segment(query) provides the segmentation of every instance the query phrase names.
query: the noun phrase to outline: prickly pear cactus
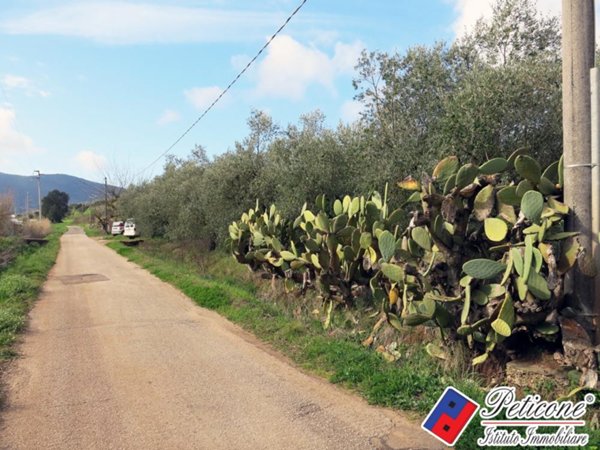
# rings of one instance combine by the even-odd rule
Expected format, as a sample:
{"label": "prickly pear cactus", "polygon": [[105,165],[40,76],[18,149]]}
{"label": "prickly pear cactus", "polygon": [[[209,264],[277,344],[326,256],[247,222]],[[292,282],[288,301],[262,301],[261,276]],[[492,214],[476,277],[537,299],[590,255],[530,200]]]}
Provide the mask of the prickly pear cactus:
{"label": "prickly pear cactus", "polygon": [[408,324],[435,323],[448,335],[456,334],[464,338],[479,354],[472,363],[477,364],[484,362],[490,353],[516,330],[551,339],[555,338],[559,330],[556,311],[564,300],[564,276],[576,263],[584,273],[594,277],[595,271],[591,259],[578,243],[576,233],[565,232],[565,219],[570,210],[562,202],[562,183],[561,162],[555,162],[543,171],[537,161],[519,151],[508,159],[495,158],[478,167],[471,164],[460,165],[454,155],[438,162],[431,176],[421,180],[419,197],[410,196],[420,206],[413,211],[412,223],[403,234],[403,247],[394,262],[407,274],[401,282],[396,279],[387,279],[389,285],[406,293],[394,304],[390,324]]}
{"label": "prickly pear cactus", "polygon": [[260,211],[258,201],[256,207],[242,214],[240,220],[232,223],[229,227],[229,238],[227,243],[234,258],[239,262],[247,265],[253,270],[264,270],[282,276],[290,269],[287,247],[294,240],[289,222],[284,219],[274,205],[267,209]]}
{"label": "prickly pear cactus", "polygon": [[543,170],[534,159],[519,150],[508,158],[493,158],[480,166],[470,163],[461,165],[457,156],[449,156],[438,163],[432,173],[419,180],[409,177],[397,183],[400,188],[410,192],[402,208],[390,211],[387,200],[387,185],[383,197],[376,192],[369,197],[345,197],[328,201],[322,194],[316,198],[313,211],[304,205],[295,221],[283,219],[275,206],[260,212],[258,205],[229,226],[231,253],[242,264],[286,278],[286,287],[292,289],[296,281],[303,288],[316,287],[332,309],[334,302],[352,304],[357,287],[368,287],[371,301],[382,309],[390,325],[401,330],[405,326],[429,325],[438,327],[446,340],[465,339],[477,355],[472,363],[481,364],[494,351],[502,351],[507,340],[516,332],[555,340],[560,330],[557,313],[564,300],[564,275],[577,264],[583,273],[594,277],[596,270],[588,253],[579,245],[576,234],[565,231],[565,218],[570,211],[562,201],[562,161],[555,162]]}

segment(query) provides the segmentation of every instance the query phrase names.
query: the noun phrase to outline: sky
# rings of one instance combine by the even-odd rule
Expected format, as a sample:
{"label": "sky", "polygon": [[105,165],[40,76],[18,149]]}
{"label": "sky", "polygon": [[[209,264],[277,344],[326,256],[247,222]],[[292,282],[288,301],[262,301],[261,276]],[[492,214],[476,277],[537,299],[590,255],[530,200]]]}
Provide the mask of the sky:
{"label": "sky", "polygon": [[[28,175],[39,169],[42,173],[65,173],[96,181],[125,172],[138,179],[160,174],[164,160],[147,167],[171,145],[222,91],[297,6],[301,0],[3,0],[0,15],[0,172]],[[428,45],[440,40],[451,41],[474,25],[477,18],[490,14],[492,0],[310,0],[220,102],[172,149],[173,156],[186,157],[197,143],[204,147],[211,158],[225,152],[248,134],[246,121],[253,108],[267,112],[282,126],[297,122],[300,115],[319,109],[326,115],[328,126],[355,121],[360,111],[352,85],[355,63],[362,50],[402,51],[416,44]],[[545,13],[559,14],[561,0],[538,0],[538,8]]]}

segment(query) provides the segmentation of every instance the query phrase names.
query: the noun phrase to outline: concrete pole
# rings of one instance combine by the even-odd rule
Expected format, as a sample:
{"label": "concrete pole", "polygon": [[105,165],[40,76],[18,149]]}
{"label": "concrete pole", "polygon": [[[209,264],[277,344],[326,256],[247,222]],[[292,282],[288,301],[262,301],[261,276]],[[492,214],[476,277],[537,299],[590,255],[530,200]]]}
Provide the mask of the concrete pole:
{"label": "concrete pole", "polygon": [[[592,154],[591,152],[592,172],[591,170],[592,178],[591,182],[592,188],[592,240],[594,261],[597,268],[600,268],[600,70],[596,67],[591,69],[590,77],[591,81],[591,125],[592,129],[591,140]],[[596,339],[596,343],[600,343],[600,328],[599,324],[600,312],[600,274],[594,278],[594,306]]]}
{"label": "concrete pole", "polygon": [[[562,0],[562,47],[563,67],[562,71],[563,91],[563,117],[564,191],[565,203],[571,208],[572,212],[568,225],[569,229],[580,232],[579,242],[586,251],[592,252],[591,173],[591,121],[590,70],[594,65],[595,34],[594,13],[594,0]],[[576,268],[567,281],[567,291],[572,293],[577,306],[583,309],[586,316],[594,311],[593,282]],[[598,328],[597,319],[593,325],[594,330]]]}
{"label": "concrete pole", "polygon": [[37,173],[37,179],[38,199],[38,220],[42,221],[40,220],[42,219],[41,202],[41,174],[39,170],[35,170],[34,173],[38,172]]}
{"label": "concrete pole", "polygon": [[108,203],[107,182],[107,178],[105,175],[104,179],[105,191],[105,222],[104,229],[105,227],[105,232],[107,235],[110,231],[110,230],[108,222]]}

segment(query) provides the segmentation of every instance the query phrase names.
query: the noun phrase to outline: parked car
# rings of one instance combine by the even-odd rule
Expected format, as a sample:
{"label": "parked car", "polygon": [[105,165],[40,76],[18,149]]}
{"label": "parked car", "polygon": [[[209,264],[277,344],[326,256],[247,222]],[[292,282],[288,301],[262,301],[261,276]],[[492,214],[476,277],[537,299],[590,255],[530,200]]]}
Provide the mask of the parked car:
{"label": "parked car", "polygon": [[134,238],[138,236],[139,236],[139,234],[137,230],[137,228],[133,219],[127,219],[124,226],[124,236],[126,236],[130,238]]}
{"label": "parked car", "polygon": [[114,236],[118,235],[123,234],[125,227],[125,225],[123,221],[114,221],[112,224],[111,230],[111,234]]}

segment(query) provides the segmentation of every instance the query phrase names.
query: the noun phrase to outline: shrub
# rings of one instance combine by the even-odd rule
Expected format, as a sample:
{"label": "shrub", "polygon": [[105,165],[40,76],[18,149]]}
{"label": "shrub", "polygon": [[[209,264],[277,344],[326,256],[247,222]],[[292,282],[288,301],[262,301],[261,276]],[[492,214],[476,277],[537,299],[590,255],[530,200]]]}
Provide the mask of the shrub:
{"label": "shrub", "polygon": [[12,196],[6,195],[0,195],[0,236],[7,236],[13,234],[14,227],[11,219],[11,215],[14,209]]}
{"label": "shrub", "polygon": [[23,230],[23,236],[30,238],[44,238],[52,232],[52,226],[50,220],[46,218],[41,219],[43,220],[30,220],[24,223]]}

